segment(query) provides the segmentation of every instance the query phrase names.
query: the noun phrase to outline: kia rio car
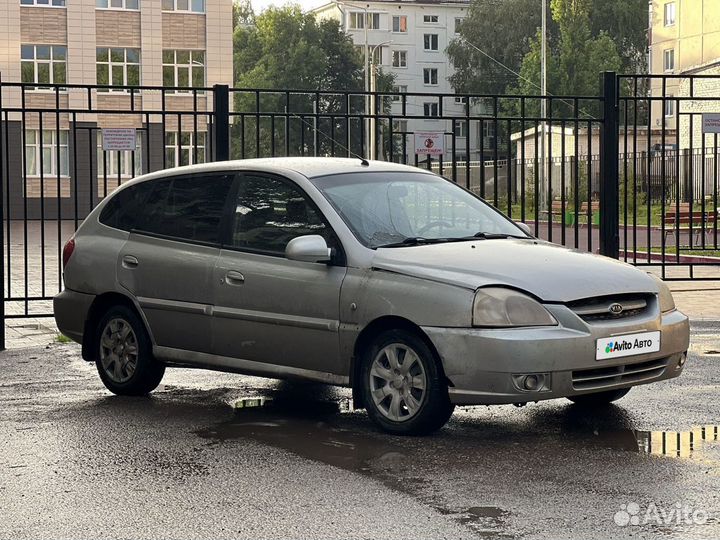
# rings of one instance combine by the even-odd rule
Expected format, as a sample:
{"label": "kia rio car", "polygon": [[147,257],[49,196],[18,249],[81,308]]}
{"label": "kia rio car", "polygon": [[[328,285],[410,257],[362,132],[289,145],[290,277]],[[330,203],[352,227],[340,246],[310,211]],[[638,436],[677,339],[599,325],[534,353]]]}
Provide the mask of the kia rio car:
{"label": "kia rio car", "polygon": [[83,359],[95,362],[104,385],[115,394],[144,395],[159,386],[166,367],[189,366],[277,378],[296,378],[352,387],[355,400],[382,429],[395,433],[427,433],[444,426],[456,405],[511,404],[565,397],[579,404],[603,404],[622,398],[632,386],[677,377],[682,371],[689,343],[689,319],[677,310],[667,286],[655,277],[618,261],[561,247],[533,238],[523,224],[518,225],[468,191],[432,173],[402,165],[356,159],[278,158],[207,164],[149,174],[124,184],[95,208],[64,248],[64,290],[53,301],[59,330],[82,345]]}

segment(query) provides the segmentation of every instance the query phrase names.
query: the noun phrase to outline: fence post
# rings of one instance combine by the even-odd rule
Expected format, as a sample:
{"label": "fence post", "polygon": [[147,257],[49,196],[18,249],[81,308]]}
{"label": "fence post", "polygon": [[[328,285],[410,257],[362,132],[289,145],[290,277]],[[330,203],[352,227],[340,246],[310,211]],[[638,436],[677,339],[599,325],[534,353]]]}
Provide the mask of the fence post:
{"label": "fence post", "polygon": [[602,72],[600,83],[603,100],[603,119],[600,131],[600,199],[599,203],[600,223],[599,249],[601,254],[613,258],[619,258],[619,181],[618,177],[619,141],[618,131],[619,117],[617,76],[615,72]]}
{"label": "fence post", "polygon": [[216,84],[213,87],[214,113],[214,152],[213,161],[225,161],[230,159],[229,116],[229,89],[228,85]]}

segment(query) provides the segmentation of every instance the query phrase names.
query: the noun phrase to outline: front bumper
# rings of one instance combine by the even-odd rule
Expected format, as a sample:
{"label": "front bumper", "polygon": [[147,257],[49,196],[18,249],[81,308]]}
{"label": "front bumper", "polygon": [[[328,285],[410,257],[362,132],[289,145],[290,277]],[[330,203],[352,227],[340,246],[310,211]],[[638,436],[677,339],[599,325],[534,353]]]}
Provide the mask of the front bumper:
{"label": "front bumper", "polygon": [[53,304],[55,320],[59,330],[62,334],[79,343],[82,343],[85,324],[89,310],[96,296],[91,294],[87,294],[65,289],[53,298]]}
{"label": "front bumper", "polygon": [[[451,401],[459,405],[501,404],[522,403],[629,387],[676,377],[682,372],[682,364],[689,346],[689,322],[687,317],[679,311],[600,323],[586,323],[564,305],[545,306],[561,324],[551,327],[500,329],[423,327],[440,355],[445,373],[450,382],[449,392]],[[605,360],[596,360],[596,339],[655,330],[661,331],[661,348],[658,352]],[[540,391],[529,391],[519,388],[516,375],[542,374],[548,388]]]}

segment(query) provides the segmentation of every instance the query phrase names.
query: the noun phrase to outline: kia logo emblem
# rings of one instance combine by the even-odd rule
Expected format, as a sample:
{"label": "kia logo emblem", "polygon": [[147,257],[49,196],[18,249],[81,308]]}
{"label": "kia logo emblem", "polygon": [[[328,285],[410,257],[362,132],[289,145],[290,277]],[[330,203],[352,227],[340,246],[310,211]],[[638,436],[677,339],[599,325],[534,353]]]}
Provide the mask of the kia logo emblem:
{"label": "kia logo emblem", "polygon": [[622,313],[624,308],[621,304],[617,303],[614,303],[610,305],[608,309],[610,313],[614,315],[618,315]]}

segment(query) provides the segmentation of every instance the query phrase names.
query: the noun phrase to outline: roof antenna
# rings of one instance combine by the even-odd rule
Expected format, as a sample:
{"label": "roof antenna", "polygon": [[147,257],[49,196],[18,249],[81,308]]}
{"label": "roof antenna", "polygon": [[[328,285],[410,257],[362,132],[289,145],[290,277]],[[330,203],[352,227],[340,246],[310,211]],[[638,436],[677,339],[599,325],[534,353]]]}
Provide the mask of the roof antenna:
{"label": "roof antenna", "polygon": [[361,161],[361,166],[367,167],[371,164],[369,162],[366,158],[362,157],[359,157]]}

